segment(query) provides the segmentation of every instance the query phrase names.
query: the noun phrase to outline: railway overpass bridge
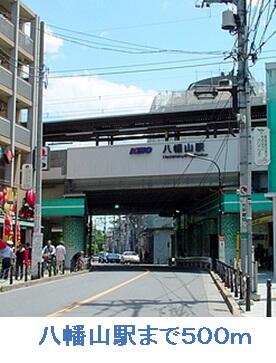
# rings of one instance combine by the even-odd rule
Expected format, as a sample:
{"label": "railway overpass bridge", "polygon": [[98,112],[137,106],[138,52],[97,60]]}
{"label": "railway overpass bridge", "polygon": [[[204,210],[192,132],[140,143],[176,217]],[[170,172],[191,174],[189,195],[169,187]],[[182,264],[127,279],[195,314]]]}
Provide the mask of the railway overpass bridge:
{"label": "railway overpass bridge", "polygon": [[[181,243],[190,254],[210,255],[212,251],[218,254],[218,226],[220,217],[222,226],[221,232],[224,236],[224,244],[219,253],[223,253],[228,262],[234,259],[236,248],[236,240],[239,229],[239,199],[236,193],[239,183],[239,124],[228,94],[226,98],[220,97],[215,103],[207,101],[187,105],[180,111],[154,112],[138,115],[106,116],[75,120],[67,120],[44,123],[44,144],[79,142],[88,141],[92,146],[65,149],[50,152],[50,170],[43,173],[43,210],[45,231],[49,220],[63,224],[63,239],[75,240],[73,248],[81,248],[86,233],[83,221],[87,215],[101,215],[139,213],[143,214],[178,215]],[[271,202],[263,198],[267,187],[267,167],[253,165],[253,210],[256,216],[264,212],[271,211]],[[258,97],[252,97],[252,127],[266,126],[266,104]],[[193,158],[187,157],[186,153],[194,153],[197,157]],[[219,188],[219,170],[221,175],[221,188]],[[190,242],[198,247],[189,246]]]}

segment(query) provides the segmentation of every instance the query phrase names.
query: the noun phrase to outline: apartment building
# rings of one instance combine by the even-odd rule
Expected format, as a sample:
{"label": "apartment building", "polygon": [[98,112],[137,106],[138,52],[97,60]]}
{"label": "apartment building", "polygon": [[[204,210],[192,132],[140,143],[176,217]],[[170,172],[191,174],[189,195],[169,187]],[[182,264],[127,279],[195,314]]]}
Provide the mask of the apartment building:
{"label": "apartment building", "polygon": [[[1,0],[0,5],[0,238],[17,240],[24,239],[24,242],[30,242],[33,219],[32,206],[26,198],[26,193],[33,198],[32,191],[22,190],[21,180],[22,164],[32,164],[32,156],[36,143],[37,106],[38,102],[39,49],[39,19],[37,15],[19,0]],[[19,222],[17,228],[14,227],[17,221]]]}

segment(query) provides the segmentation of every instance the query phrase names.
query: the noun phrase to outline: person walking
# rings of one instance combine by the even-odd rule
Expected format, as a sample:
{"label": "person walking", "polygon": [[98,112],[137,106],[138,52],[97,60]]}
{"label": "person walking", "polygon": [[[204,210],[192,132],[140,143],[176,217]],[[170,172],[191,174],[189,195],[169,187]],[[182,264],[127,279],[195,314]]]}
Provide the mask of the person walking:
{"label": "person walking", "polygon": [[2,266],[0,274],[0,278],[7,279],[8,279],[9,271],[11,266],[12,260],[14,256],[13,249],[13,242],[11,241],[7,241],[6,244],[7,244],[5,248],[0,250],[0,258],[2,258]]}
{"label": "person walking", "polygon": [[66,249],[63,241],[60,241],[58,245],[56,247],[56,267],[57,273],[62,272],[60,273],[64,273],[64,265],[66,253]]}
{"label": "person walking", "polygon": [[20,244],[18,248],[17,248],[15,253],[16,257],[16,270],[15,275],[16,279],[20,278],[21,280],[23,277],[23,268],[24,264],[23,263],[25,247],[24,244]]}
{"label": "person walking", "polygon": [[27,270],[29,274],[30,270],[29,272],[31,265],[31,256],[32,250],[30,246],[30,243],[26,243],[25,248],[23,252],[23,264]]}

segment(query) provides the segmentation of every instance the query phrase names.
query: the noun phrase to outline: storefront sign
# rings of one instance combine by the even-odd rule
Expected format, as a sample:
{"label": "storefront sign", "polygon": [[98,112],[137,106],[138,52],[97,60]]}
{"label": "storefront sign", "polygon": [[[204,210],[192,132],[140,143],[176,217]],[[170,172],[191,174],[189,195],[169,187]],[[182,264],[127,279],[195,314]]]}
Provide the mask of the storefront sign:
{"label": "storefront sign", "polygon": [[253,143],[252,147],[253,161],[256,165],[261,166],[269,165],[270,163],[270,130],[266,127],[256,127],[253,131]]}

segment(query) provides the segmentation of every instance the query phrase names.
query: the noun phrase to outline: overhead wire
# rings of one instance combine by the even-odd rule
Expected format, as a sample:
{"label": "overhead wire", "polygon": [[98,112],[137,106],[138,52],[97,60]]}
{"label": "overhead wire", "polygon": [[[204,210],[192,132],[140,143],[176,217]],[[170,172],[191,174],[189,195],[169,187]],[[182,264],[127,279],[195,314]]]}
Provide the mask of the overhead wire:
{"label": "overhead wire", "polygon": [[252,0],[250,0],[247,10],[247,15],[248,13],[247,20],[248,28],[249,30],[251,26],[251,22],[252,6]]}
{"label": "overhead wire", "polygon": [[[233,62],[229,61],[225,61],[227,62],[219,62],[205,63],[199,64],[201,63],[180,66],[166,67],[153,68],[143,69],[130,70],[118,71],[106,72],[102,72],[91,74],[89,74],[93,77],[105,75],[112,75],[125,74],[150,72],[163,71],[167,71],[180,69],[191,68],[210,66],[231,64]],[[73,75],[67,76],[69,75],[55,76],[49,76],[50,79],[58,78],[79,77],[88,76],[90,75],[88,74],[81,74],[77,75]]]}
{"label": "overhead wire", "polygon": [[[254,5],[253,7],[252,0],[250,0],[251,9],[249,22],[248,26],[249,30],[249,34],[253,32],[253,25],[255,21],[256,15],[257,17],[258,10],[260,3],[258,2],[255,7]],[[254,8],[254,12],[252,15],[252,8]]]}
{"label": "overhead wire", "polygon": [[[185,168],[177,180],[178,180],[177,182],[178,184],[183,177],[183,173],[184,175],[188,169],[193,161],[195,159],[191,157]],[[206,172],[201,179],[199,186],[201,186],[203,182],[203,180],[210,174],[209,170],[214,166],[210,161],[210,164]],[[213,110],[213,114],[214,116],[215,112],[221,101],[222,95],[222,93],[221,93],[219,98],[217,101],[215,106]],[[226,101],[222,109],[224,109],[229,101],[231,97],[230,95],[229,97]],[[199,142],[203,142],[208,138],[206,137],[208,136],[204,135]],[[217,156],[218,155],[218,151],[214,159],[215,161],[219,158],[220,154]],[[223,110],[221,110],[217,116],[218,118],[222,111]],[[198,209],[197,208],[196,206],[194,210]],[[221,149],[221,145],[220,147],[219,151]],[[180,140],[179,142],[181,142]]]}
{"label": "overhead wire", "polygon": [[[159,54],[163,53],[184,54],[189,54],[196,55],[194,54],[203,55],[201,54],[214,55],[223,54],[223,51],[219,50],[211,51],[189,51],[181,49],[169,49],[165,48],[151,47],[147,49],[143,48],[137,48],[122,46],[116,48],[111,46],[104,43],[103,44],[93,41],[75,37],[70,36],[57,33],[51,33],[51,35],[69,42],[84,46],[89,48],[116,52],[128,54],[140,55],[147,54]],[[96,46],[92,44],[99,44],[102,46]]]}
{"label": "overhead wire", "polygon": [[193,58],[177,60],[169,61],[156,62],[144,63],[131,64],[112,66],[100,67],[77,69],[56,70],[52,70],[50,74],[60,74],[65,73],[84,72],[99,70],[116,69],[128,68],[139,67],[143,67],[157,65],[166,64],[183,63],[196,61],[201,60],[199,61],[211,60],[219,58],[221,58],[221,56],[212,56],[214,57],[198,58]]}
{"label": "overhead wire", "polygon": [[[261,49],[265,43],[263,40],[267,31],[273,16],[274,12],[276,8],[275,5],[272,10],[273,11],[270,11],[271,5],[271,1],[273,0],[267,0],[266,4],[264,6],[264,0],[262,0],[262,2],[259,11],[258,17],[254,26],[252,25],[251,33],[253,31],[253,35],[250,46],[250,55],[255,54],[255,59],[257,54],[257,53],[261,51]],[[258,34],[259,28],[263,14],[265,13],[265,9],[267,13],[266,21],[262,34],[260,38],[258,46],[255,45]]]}
{"label": "overhead wire", "polygon": [[86,37],[98,39],[102,41],[105,40],[112,43],[112,42],[117,44],[130,45],[133,47],[134,46],[135,48],[139,47],[139,48],[155,50],[160,48],[146,45],[144,45],[132,42],[119,40],[110,38],[103,36],[98,36],[90,33],[79,31],[74,30],[57,26],[49,24],[50,27],[56,29],[61,30],[75,34],[77,34],[82,35]]}
{"label": "overhead wire", "polygon": [[269,37],[264,41],[265,36],[272,19],[273,16],[276,9],[276,3],[275,5],[269,15],[269,11],[268,13],[267,16],[267,20],[262,34],[260,38],[258,48],[257,46],[257,51],[261,51],[262,47],[267,43],[269,39],[271,39],[272,36]]}
{"label": "overhead wire", "polygon": [[[250,53],[254,51],[255,47],[255,42],[257,35],[260,22],[262,16],[265,9],[269,3],[270,0],[266,3],[265,8],[264,6],[265,0],[261,0],[261,2],[258,15],[255,24],[252,23],[252,27],[253,37],[251,41],[250,48]],[[250,35],[251,31],[249,28],[249,33]]]}
{"label": "overhead wire", "polygon": [[[131,46],[130,49],[134,48],[135,49],[139,48],[143,49],[147,49],[151,51],[155,50],[156,51],[177,51],[184,52],[188,54],[207,54],[211,55],[212,54],[216,55],[221,53],[222,51],[217,50],[215,51],[190,51],[170,49],[142,44],[114,39],[103,36],[98,36],[90,33],[78,31],[66,28],[59,27],[52,25],[48,25],[51,27],[57,29],[66,31],[71,33],[76,34],[82,35],[86,37],[90,37],[95,38],[102,41],[105,40],[112,43],[120,44]],[[80,40],[84,40],[86,39],[78,38],[74,38]],[[99,44],[103,44],[101,43],[96,43]],[[62,33],[61,36],[63,36]]]}
{"label": "overhead wire", "polygon": [[[125,74],[149,72],[162,71],[176,70],[179,69],[203,67],[209,66],[226,65],[232,64],[232,61],[220,61],[222,62],[201,63],[179,66],[168,67],[150,68],[146,69],[126,70],[121,71],[103,72],[94,73],[88,74],[90,73],[84,73],[69,75],[57,75],[49,76],[49,79],[59,78],[66,78],[85,77],[92,76],[90,77],[95,77],[105,75],[112,75]],[[264,57],[258,59],[263,60],[274,58],[274,57],[270,56],[272,57]],[[272,36],[275,34],[271,35]]]}
{"label": "overhead wire", "polygon": [[210,17],[210,15],[206,17],[186,18],[177,20],[167,21],[158,22],[139,24],[135,25],[125,26],[116,27],[108,28],[95,29],[92,31],[97,32],[114,31],[119,30],[134,29],[141,28],[150,27],[168,24],[174,24],[192,21],[211,19],[213,16],[211,15]]}
{"label": "overhead wire", "polygon": [[[201,185],[205,181],[209,174],[209,170],[213,168],[214,167],[211,162],[209,166],[209,167],[206,172],[201,179],[200,183],[198,184]],[[231,95],[229,95],[229,98],[227,98],[224,105],[221,109],[218,115],[217,114],[217,119],[219,118],[221,114],[223,109],[226,107],[229,102],[231,98]],[[217,161],[221,153],[219,152],[221,148],[222,147],[220,147],[214,158],[214,161]],[[217,104],[218,106],[219,102],[219,100]],[[214,109],[213,113],[215,111]],[[222,96],[222,93],[221,94]]]}

